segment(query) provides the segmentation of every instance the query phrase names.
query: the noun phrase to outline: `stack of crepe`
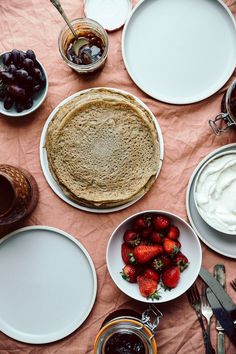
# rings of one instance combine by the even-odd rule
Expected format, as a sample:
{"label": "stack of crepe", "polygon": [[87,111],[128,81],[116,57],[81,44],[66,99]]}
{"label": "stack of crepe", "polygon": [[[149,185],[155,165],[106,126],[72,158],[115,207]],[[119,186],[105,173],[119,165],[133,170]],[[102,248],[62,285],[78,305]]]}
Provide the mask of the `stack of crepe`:
{"label": "stack of crepe", "polygon": [[125,204],[137,199],[146,193],[154,182],[160,165],[159,142],[157,132],[151,114],[130,95],[108,89],[101,88],[88,90],[60,106],[50,122],[47,130],[45,147],[47,151],[48,162],[51,173],[65,195],[80,205],[98,208],[108,208]]}

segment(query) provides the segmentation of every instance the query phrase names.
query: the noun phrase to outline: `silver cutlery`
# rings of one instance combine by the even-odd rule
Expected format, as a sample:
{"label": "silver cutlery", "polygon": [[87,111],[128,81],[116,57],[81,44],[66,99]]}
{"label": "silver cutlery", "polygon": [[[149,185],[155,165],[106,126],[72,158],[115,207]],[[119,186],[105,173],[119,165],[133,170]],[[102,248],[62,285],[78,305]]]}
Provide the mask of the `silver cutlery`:
{"label": "silver cutlery", "polygon": [[202,288],[201,301],[201,308],[202,314],[205,318],[207,323],[207,333],[210,340],[210,331],[211,319],[213,315],[213,312],[211,307],[208,301],[206,294],[206,286],[203,282]]}
{"label": "silver cutlery", "polygon": [[236,279],[235,279],[231,281],[230,284],[235,291],[236,291]]}
{"label": "silver cutlery", "polygon": [[212,309],[214,314],[221,325],[224,329],[224,333],[228,336],[232,343],[236,346],[236,305],[230,297],[222,286],[207,269],[201,267],[199,275],[208,286],[207,291],[207,297]]}
{"label": "silver cutlery", "polygon": [[205,350],[206,354],[211,354],[215,353],[215,351],[211,345],[210,339],[205,329],[202,317],[201,306],[201,301],[199,292],[197,288],[196,284],[193,284],[191,288],[187,291],[187,294],[188,300],[190,304],[195,311],[202,330],[202,333],[204,342]]}
{"label": "silver cutlery", "polygon": [[[217,338],[217,350],[218,354],[223,354],[225,353],[224,342],[224,329],[221,325],[217,319],[216,325],[216,329],[218,333]],[[220,264],[216,264],[214,268],[214,276],[219,282],[224,288],[226,279],[225,274],[225,269],[224,265]]]}

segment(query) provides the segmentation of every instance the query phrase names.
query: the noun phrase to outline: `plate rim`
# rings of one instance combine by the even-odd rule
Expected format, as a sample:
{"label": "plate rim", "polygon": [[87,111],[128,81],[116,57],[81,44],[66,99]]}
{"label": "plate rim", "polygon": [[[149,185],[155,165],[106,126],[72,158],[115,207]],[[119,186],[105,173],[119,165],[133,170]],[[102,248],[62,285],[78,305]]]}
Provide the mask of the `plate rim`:
{"label": "plate rim", "polygon": [[94,306],[97,294],[97,289],[98,285],[97,278],[96,269],[92,259],[87,250],[80,241],[78,241],[75,237],[63,230],[54,227],[42,225],[35,225],[31,226],[26,226],[11,232],[0,239],[0,247],[6,241],[10,238],[22,233],[23,232],[28,232],[34,230],[44,230],[56,233],[62,236],[71,241],[82,251],[86,258],[90,267],[92,273],[93,283],[93,287],[92,300],[88,309],[84,316],[75,324],[68,329],[70,330],[64,331],[64,335],[56,336],[53,331],[49,340],[48,335],[39,335],[25,334],[22,332],[12,329],[12,327],[0,328],[1,333],[2,332],[11,338],[24,343],[33,344],[43,344],[52,343],[59,340],[64,338],[71,334],[78,329],[85,321],[88,317],[92,310]]}
{"label": "plate rim", "polygon": [[[217,253],[230,258],[236,259],[236,254],[233,255],[227,252],[223,252],[218,248],[213,245],[212,245],[206,240],[205,239],[198,230],[193,219],[191,214],[189,205],[190,197],[190,190],[192,186],[194,178],[195,178],[199,170],[208,159],[212,157],[218,153],[222,152],[226,149],[231,148],[236,148],[236,143],[231,143],[226,145],[225,145],[215,149],[208,154],[201,160],[199,162],[195,168],[194,169],[189,179],[186,191],[185,201],[185,205],[187,216],[191,226],[194,230],[197,235],[205,245],[206,245],[211,249]],[[226,236],[232,239],[233,238],[229,235]],[[212,230],[214,231],[213,227]]]}
{"label": "plate rim", "polygon": [[[131,74],[130,67],[127,62],[125,51],[125,38],[128,26],[131,19],[134,14],[147,0],[140,0],[133,8],[127,19],[122,32],[121,47],[122,56],[125,67],[132,81],[136,84],[138,88],[151,97],[159,101],[170,104],[174,104],[179,105],[196,103],[201,101],[211,96],[220,90],[226,83],[232,75],[236,67],[236,51],[234,58],[234,64],[231,69],[228,75],[217,85],[215,85],[213,89],[206,91],[208,93],[195,95],[194,97],[188,98],[180,98],[174,99],[170,97],[166,97],[162,95],[156,94],[146,88],[142,88],[142,85],[139,85],[138,80],[133,78]],[[236,20],[228,6],[221,0],[216,0],[228,14],[229,18],[234,26],[235,32],[235,38],[236,36]]]}
{"label": "plate rim", "polygon": [[[115,26],[108,28],[105,27],[106,31],[111,32],[113,32],[121,28],[126,22],[130,13],[132,10],[133,5],[132,4],[132,0],[126,0],[128,7],[127,15],[125,21],[121,24],[119,26]],[[88,4],[89,0],[84,0],[83,3],[83,9],[85,17],[89,17],[88,14]]]}
{"label": "plate rim", "polygon": [[103,208],[103,209],[88,207],[81,205],[75,202],[71,199],[66,196],[57,184],[58,190],[54,187],[54,182],[56,183],[48,167],[48,162],[46,150],[44,146],[45,144],[45,139],[48,126],[53,117],[62,105],[66,103],[72,99],[84,93],[94,90],[103,89],[121,93],[129,95],[133,98],[147,110],[151,116],[153,120],[159,140],[160,152],[160,162],[159,167],[157,173],[155,177],[155,183],[161,171],[162,166],[164,158],[164,141],[162,131],[159,123],[153,112],[150,109],[142,100],[133,94],[121,89],[101,86],[102,87],[97,87],[89,88],[79,91],[71,95],[60,102],[53,110],[48,117],[44,124],[41,135],[39,147],[40,161],[41,168],[45,179],[48,184],[53,192],[61,199],[68,204],[80,210],[94,213],[101,214],[119,211],[129,207],[135,203],[147,194],[147,192],[129,202],[120,206],[117,206],[109,208]]}

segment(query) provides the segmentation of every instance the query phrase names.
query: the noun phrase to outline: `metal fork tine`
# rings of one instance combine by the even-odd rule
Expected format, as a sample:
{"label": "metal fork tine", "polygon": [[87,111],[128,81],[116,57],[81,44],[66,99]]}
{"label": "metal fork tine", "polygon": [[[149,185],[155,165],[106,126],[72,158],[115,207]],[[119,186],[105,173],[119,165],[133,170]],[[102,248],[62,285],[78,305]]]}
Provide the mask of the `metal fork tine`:
{"label": "metal fork tine", "polygon": [[197,315],[197,317],[201,326],[206,353],[215,353],[215,352],[211,345],[210,338],[205,329],[205,328],[202,317],[201,306],[201,299],[196,283],[194,283],[187,291],[187,297],[190,304],[193,308],[195,311]]}

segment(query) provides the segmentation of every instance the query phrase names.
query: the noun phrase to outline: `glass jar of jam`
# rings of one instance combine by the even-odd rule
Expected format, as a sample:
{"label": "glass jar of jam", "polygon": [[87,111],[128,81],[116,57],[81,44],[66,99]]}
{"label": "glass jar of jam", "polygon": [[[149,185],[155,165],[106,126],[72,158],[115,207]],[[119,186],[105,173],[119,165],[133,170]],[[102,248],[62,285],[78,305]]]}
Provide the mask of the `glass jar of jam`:
{"label": "glass jar of jam", "polygon": [[107,32],[105,30],[100,24],[93,20],[86,18],[81,18],[71,21],[73,27],[79,38],[75,39],[68,26],[66,25],[62,30],[59,36],[58,43],[60,53],[64,61],[74,70],[81,74],[91,73],[100,69],[104,66],[108,54],[109,44]]}
{"label": "glass jar of jam", "polygon": [[221,113],[218,114],[213,120],[209,120],[209,123],[212,129],[216,135],[219,135],[224,132],[228,130],[228,128],[232,127],[236,127],[236,80],[234,81],[233,81],[224,95],[222,99],[221,106]]}
{"label": "glass jar of jam", "polygon": [[160,318],[162,317],[162,313],[153,305],[150,306],[140,315],[134,311],[125,309],[116,311],[108,316],[103,323],[101,328],[95,339],[94,346],[94,354],[118,354],[122,353],[129,354],[157,354],[156,330],[158,326]]}

